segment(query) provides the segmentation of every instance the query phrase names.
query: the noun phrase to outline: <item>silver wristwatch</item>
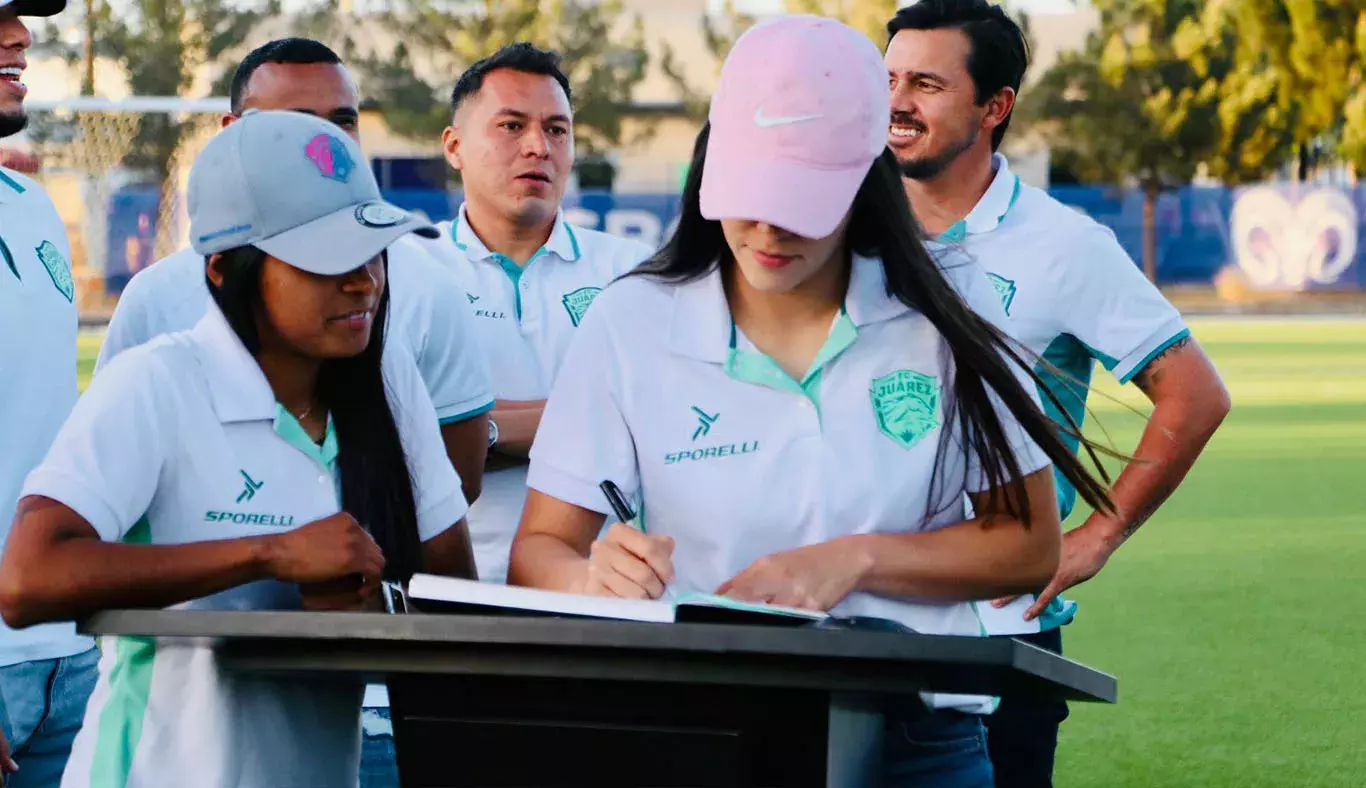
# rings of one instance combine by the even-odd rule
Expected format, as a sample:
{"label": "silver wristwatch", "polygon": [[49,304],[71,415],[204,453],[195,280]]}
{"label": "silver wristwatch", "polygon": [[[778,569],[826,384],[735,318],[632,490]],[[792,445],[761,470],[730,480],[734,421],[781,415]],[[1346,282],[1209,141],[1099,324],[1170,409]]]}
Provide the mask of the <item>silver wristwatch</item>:
{"label": "silver wristwatch", "polygon": [[499,432],[497,424],[496,424],[491,417],[488,421],[488,448],[491,449],[496,445],[499,437]]}

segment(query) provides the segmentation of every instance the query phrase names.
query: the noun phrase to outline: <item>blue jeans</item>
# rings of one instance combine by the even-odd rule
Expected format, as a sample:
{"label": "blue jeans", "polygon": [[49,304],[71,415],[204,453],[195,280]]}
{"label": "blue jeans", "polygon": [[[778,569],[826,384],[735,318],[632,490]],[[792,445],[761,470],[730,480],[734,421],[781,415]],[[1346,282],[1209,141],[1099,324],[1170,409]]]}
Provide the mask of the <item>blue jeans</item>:
{"label": "blue jeans", "polygon": [[399,784],[395,750],[390,719],[390,710],[386,708],[367,708],[362,711],[363,731],[362,753],[360,772],[360,788],[398,788]]}
{"label": "blue jeans", "polygon": [[0,668],[0,723],[20,771],[8,777],[6,784],[9,788],[48,787],[59,784],[71,751],[73,741],[82,724],[88,700],[97,680],[98,649],[93,649],[67,658],[26,662]]}
{"label": "blue jeans", "polygon": [[[1054,765],[1060,725],[1068,717],[1069,709],[1066,700],[1045,700],[1005,696],[995,713],[985,718],[990,756],[997,775],[998,788],[1052,788]],[[1056,653],[1062,654],[1061,628],[1017,637],[1024,641]]]}
{"label": "blue jeans", "polygon": [[910,704],[911,708],[900,714],[887,713],[884,740],[884,788],[994,788],[994,774],[988,754],[984,728],[978,716],[950,710],[928,710],[917,702]]}

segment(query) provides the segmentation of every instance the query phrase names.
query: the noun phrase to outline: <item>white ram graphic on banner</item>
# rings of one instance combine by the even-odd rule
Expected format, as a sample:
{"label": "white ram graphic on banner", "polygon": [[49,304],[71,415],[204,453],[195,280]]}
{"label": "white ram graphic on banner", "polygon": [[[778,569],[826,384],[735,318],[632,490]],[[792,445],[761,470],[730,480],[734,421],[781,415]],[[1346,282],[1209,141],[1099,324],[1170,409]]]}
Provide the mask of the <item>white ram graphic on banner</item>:
{"label": "white ram graphic on banner", "polygon": [[1236,262],[1254,287],[1262,289],[1285,289],[1298,290],[1335,284],[1355,260],[1358,252],[1359,218],[1356,206],[1348,193],[1336,188],[1317,188],[1295,202],[1283,188],[1264,186],[1247,189],[1237,197],[1232,212],[1230,226]]}

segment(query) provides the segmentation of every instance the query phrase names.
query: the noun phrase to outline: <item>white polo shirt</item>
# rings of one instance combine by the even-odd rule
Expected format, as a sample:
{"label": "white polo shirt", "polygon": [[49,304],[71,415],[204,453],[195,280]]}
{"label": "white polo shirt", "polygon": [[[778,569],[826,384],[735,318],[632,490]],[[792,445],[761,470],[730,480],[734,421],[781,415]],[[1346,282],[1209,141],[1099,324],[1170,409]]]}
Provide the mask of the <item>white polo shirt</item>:
{"label": "white polo shirt", "polygon": [[[170,334],[120,355],[98,376],[72,413],[44,462],[29,476],[24,492],[60,500],[87,520],[104,540],[166,545],[282,533],[340,511],[337,437],[331,426],[321,446],[276,402],[265,376],[213,304],[192,331]],[[278,680],[218,671],[211,646],[205,641],[120,637],[106,639],[97,683],[62,782],[69,788],[106,785],[177,788],[191,785],[275,788],[357,785],[362,685]],[[400,347],[385,356],[385,380],[413,478],[420,539],[428,541],[462,518],[466,509],[457,475],[446,458],[432,406],[410,356]],[[298,586],[264,580],[183,604],[178,609],[299,609]]]}
{"label": "white polo shirt", "polygon": [[[43,458],[77,399],[77,341],[78,321],[67,231],[50,199],[38,184],[18,173],[0,167],[0,324],[6,338],[0,345],[0,376],[4,381],[0,412],[0,539],[8,539],[24,478]],[[93,640],[76,635],[73,623],[47,624],[16,631],[0,624],[0,666],[70,656],[92,648]]]}
{"label": "white polo shirt", "polygon": [[[599,292],[617,277],[634,268],[655,251],[639,242],[573,226],[560,215],[545,246],[522,268],[505,255],[490,251],[469,225],[463,204],[456,222],[441,223],[441,239],[416,239],[439,259],[448,260],[465,292],[491,369],[496,398],[523,401],[548,398],[576,329]],[[471,508],[469,526],[481,581],[505,582],[509,553],[526,497],[525,466],[485,473],[480,497]]]}
{"label": "white polo shirt", "polygon": [[[929,531],[964,520],[964,493],[984,490],[987,476],[950,432],[944,443],[952,362],[941,335],[924,316],[886,294],[880,260],[856,257],[844,308],[803,381],[796,381],[748,341],[731,319],[719,272],[677,287],[643,277],[623,278],[604,292],[565,360],[574,373],[561,376],[547,406],[532,454],[529,486],[558,499],[602,513],[610,511],[598,484],[611,479],[638,501],[645,531],[674,537],[675,592],[711,592],[763,556],[852,534]],[[832,613],[890,618],[923,633],[981,636],[982,630],[971,602],[941,603],[852,593]],[[1004,407],[999,412],[1024,474],[1048,467],[1049,461]],[[981,709],[981,699],[939,698],[939,704]]]}
{"label": "white polo shirt", "polygon": [[[493,409],[493,396],[486,362],[477,345],[478,340],[468,311],[456,306],[467,301],[464,293],[445,266],[428,256],[410,235],[390,246],[389,284],[390,304],[386,344],[392,336],[406,345],[417,365],[442,425],[465,420]],[[121,295],[98,358],[97,373],[117,354],[161,335],[193,328],[202,316],[209,296],[205,276],[205,258],[186,248],[134,275]]]}
{"label": "white polo shirt", "polygon": [[[1109,229],[1020,180],[1009,168],[1005,157],[996,155],[994,180],[973,211],[930,244],[941,260],[974,259],[985,270],[1009,317],[1006,331],[1042,360],[1035,369],[1077,424],[1082,425],[1094,361],[1098,361],[1123,384],[1135,378],[1156,355],[1190,334],[1181,316],[1130,259]],[[1002,610],[981,604],[983,618],[991,634],[1023,634],[1051,629],[1071,621],[1076,603],[1058,599],[1035,621],[1025,622],[1022,616],[1034,599],[1029,596]],[[1077,491],[1061,474],[1055,474],[1062,517],[1070,515]],[[1046,397],[1043,408],[1060,424],[1067,421]],[[1079,441],[1063,434],[1064,441],[1075,452]]]}

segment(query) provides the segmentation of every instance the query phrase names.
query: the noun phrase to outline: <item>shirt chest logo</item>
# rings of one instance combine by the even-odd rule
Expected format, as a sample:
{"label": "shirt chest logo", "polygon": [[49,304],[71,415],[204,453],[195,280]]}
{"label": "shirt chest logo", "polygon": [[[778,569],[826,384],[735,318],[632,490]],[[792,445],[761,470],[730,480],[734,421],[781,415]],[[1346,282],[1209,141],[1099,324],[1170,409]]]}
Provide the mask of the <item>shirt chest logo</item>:
{"label": "shirt chest logo", "polygon": [[[481,318],[497,320],[503,320],[507,319],[507,313],[499,310],[480,308],[473,308],[473,315],[477,318]],[[482,297],[467,292],[466,297],[469,303],[473,307]]]}
{"label": "shirt chest logo", "polygon": [[1001,276],[994,273],[988,273],[987,276],[996,291],[1002,302],[1005,313],[1010,317],[1011,307],[1017,290],[1015,281]]}
{"label": "shirt chest logo", "polygon": [[589,307],[601,291],[599,287],[583,287],[563,295],[562,302],[574,326],[578,326]]}
{"label": "shirt chest logo", "polygon": [[664,460],[664,465],[669,465],[738,456],[759,451],[759,440],[702,447],[695,447],[696,441],[709,435],[713,426],[719,419],[720,413],[711,414],[699,406],[692,406],[691,411],[698,421],[692,435],[693,445],[686,449],[667,453]]}
{"label": "shirt chest logo", "polygon": [[699,424],[694,432],[692,437],[694,441],[707,435],[710,431],[711,427],[719,418],[719,412],[713,415],[707,413],[702,409],[694,405],[692,409],[698,417]]}
{"label": "shirt chest logo", "polygon": [[245,488],[235,501],[239,504],[251,501],[255,496],[256,492],[264,486],[264,482],[256,482],[245,470],[239,471],[245,480]]}
{"label": "shirt chest logo", "polygon": [[[203,520],[210,523],[228,523],[236,525],[250,525],[280,527],[290,527],[294,525],[295,519],[292,515],[259,513],[239,511],[210,510],[205,512]],[[238,505],[250,503],[265,485],[265,481],[256,481],[246,470],[239,470],[243,486],[235,501]]]}
{"label": "shirt chest logo", "polygon": [[926,436],[940,426],[939,405],[941,386],[937,378],[910,370],[899,370],[890,374],[873,380],[870,389],[870,397],[880,431],[903,448],[910,449]]}
{"label": "shirt chest logo", "polygon": [[74,283],[69,262],[65,258],[55,244],[46,240],[35,250],[38,258],[50,276],[55,287],[69,302],[73,302],[74,296]]}

